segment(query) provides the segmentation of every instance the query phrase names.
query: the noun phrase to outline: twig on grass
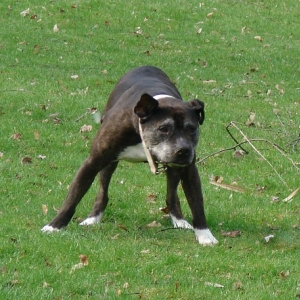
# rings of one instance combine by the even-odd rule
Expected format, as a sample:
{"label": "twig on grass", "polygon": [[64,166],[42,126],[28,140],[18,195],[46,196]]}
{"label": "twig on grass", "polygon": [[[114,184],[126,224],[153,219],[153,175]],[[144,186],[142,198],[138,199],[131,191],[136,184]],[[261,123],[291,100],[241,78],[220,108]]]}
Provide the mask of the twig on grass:
{"label": "twig on grass", "polygon": [[[227,151],[234,150],[239,147],[243,150],[245,154],[249,154],[250,153],[241,146],[248,143],[260,157],[262,157],[273,170],[287,188],[289,188],[288,184],[285,181],[270,162],[265,158],[262,154],[253,144],[253,142],[262,142],[266,143],[270,145],[274,148],[289,161],[295,167],[298,172],[300,171],[300,168],[298,167],[298,163],[294,162],[285,152],[281,147],[274,143],[266,139],[257,138],[253,139],[249,139],[237,125],[237,123],[233,121],[231,121],[226,127],[227,132],[236,143],[234,146],[222,149],[197,160],[197,163],[201,163],[207,159],[208,158],[223,153]],[[230,127],[234,127],[243,137],[244,141],[240,142],[236,139],[230,131],[229,129]]]}
{"label": "twig on grass", "polygon": [[[235,128],[235,129],[239,131],[239,133],[243,136],[244,140],[248,142],[249,144],[260,157],[270,166],[279,178],[288,189],[289,189],[289,187],[287,183],[285,181],[277,171],[274,167],[262,154],[253,144],[248,138],[241,130],[236,124],[234,121],[231,121],[227,127],[228,128],[231,126]],[[279,149],[279,147],[276,148]]]}

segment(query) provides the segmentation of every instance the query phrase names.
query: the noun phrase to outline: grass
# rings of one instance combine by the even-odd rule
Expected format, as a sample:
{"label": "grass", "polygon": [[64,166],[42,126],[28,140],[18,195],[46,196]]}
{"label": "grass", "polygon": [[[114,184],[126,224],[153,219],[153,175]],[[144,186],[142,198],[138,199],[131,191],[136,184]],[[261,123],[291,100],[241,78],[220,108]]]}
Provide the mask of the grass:
{"label": "grass", "polygon": [[[76,215],[66,231],[51,235],[42,234],[39,229],[52,219],[63,201],[75,172],[87,155],[97,126],[89,116],[75,122],[90,107],[103,108],[110,92],[120,76],[133,67],[146,64],[160,66],[173,79],[185,99],[200,98],[206,102],[206,117],[198,150],[199,158],[234,144],[224,128],[231,121],[238,122],[240,129],[250,138],[263,138],[280,145],[299,166],[299,147],[290,147],[289,143],[299,137],[299,34],[298,30],[299,4],[294,1],[209,1],[200,6],[199,1],[169,1],[165,2],[107,1],[28,1],[10,2],[5,0],[0,3],[2,29],[0,44],[0,153],[0,188],[1,192],[0,211],[1,232],[0,241],[0,299],[245,299],[295,299],[300,295],[299,241],[299,194],[289,203],[282,203],[283,199],[299,186],[299,171],[285,158],[266,143],[255,144],[287,183],[288,188],[251,147],[245,146],[250,153],[238,161],[230,151],[209,158],[198,167],[202,177],[208,222],[219,243],[216,247],[202,247],[195,243],[192,231],[166,230],[171,224],[157,209],[164,205],[165,183],[163,176],[152,176],[147,165],[121,163],[113,178],[110,193],[111,201],[101,224],[84,229],[76,224],[89,213],[97,188],[96,182],[78,208]],[[247,190],[244,194],[217,188],[208,182],[211,175],[224,177],[223,183],[235,183]],[[89,264],[83,268],[73,269],[82,254],[88,256]],[[255,127],[244,126],[251,112],[255,113]],[[221,234],[238,229],[242,234],[234,239]],[[84,124],[94,125],[92,132],[79,133]],[[190,221],[190,212],[180,190],[185,214]],[[163,226],[157,228],[146,228],[154,219]],[[25,156],[33,159],[31,164],[20,163]],[[25,18],[19,14],[27,8],[31,10]],[[264,237],[271,234],[275,236],[266,244]],[[243,137],[232,128],[235,136],[241,141]],[[272,201],[272,196],[279,196],[279,202]],[[43,213],[42,205],[48,208],[47,214]],[[52,31],[56,23],[60,32]],[[79,75],[76,81],[71,75]]]}

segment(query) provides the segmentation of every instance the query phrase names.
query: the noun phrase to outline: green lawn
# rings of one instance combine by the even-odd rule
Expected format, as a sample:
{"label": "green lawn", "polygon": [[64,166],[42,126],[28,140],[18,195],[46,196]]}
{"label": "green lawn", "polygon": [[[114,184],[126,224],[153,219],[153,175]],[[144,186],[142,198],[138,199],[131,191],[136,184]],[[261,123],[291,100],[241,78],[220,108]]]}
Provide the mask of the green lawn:
{"label": "green lawn", "polygon": [[[55,1],[1,1],[0,8],[0,145],[0,299],[260,299],[300,299],[299,233],[300,192],[288,202],[282,201],[299,187],[300,81],[299,32],[300,2],[292,0],[282,1],[159,1]],[[198,149],[199,169],[202,179],[208,223],[219,244],[213,247],[203,247],[196,243],[193,231],[171,230],[171,222],[159,210],[165,203],[165,179],[163,175],[153,176],[146,164],[132,164],[121,162],[112,180],[109,205],[101,224],[89,227],[78,226],[79,221],[88,215],[98,188],[96,181],[78,208],[75,217],[66,230],[53,234],[43,234],[39,230],[52,219],[61,205],[76,171],[86,157],[98,126],[88,114],[81,118],[90,107],[102,110],[117,80],[129,69],[146,64],[154,65],[163,69],[175,83],[186,100],[198,98],[206,103],[206,119],[203,125]],[[233,147],[235,143],[225,128],[230,122],[237,126],[229,129],[237,141],[262,139],[242,145],[249,153],[238,159],[232,149],[212,156],[220,150]],[[222,184],[244,188],[244,194],[210,184],[211,176],[223,177]],[[186,219],[191,222],[191,215],[183,193],[179,190]],[[84,124],[94,126],[91,132],[79,132]],[[85,255],[89,263],[81,266],[79,255]],[[162,226],[151,228],[145,225],[157,221]],[[267,243],[264,237],[275,235]],[[273,145],[278,145],[284,154],[278,151]]]}

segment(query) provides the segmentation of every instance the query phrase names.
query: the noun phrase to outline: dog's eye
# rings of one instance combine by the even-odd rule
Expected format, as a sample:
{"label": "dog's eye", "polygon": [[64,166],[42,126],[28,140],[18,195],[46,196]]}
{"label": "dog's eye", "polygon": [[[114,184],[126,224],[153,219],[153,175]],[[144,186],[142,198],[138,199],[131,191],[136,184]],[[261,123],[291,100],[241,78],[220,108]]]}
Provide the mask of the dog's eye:
{"label": "dog's eye", "polygon": [[161,133],[166,134],[170,131],[169,130],[167,126],[163,125],[158,128],[158,129]]}
{"label": "dog's eye", "polygon": [[188,131],[190,135],[193,135],[197,133],[197,127],[192,126],[188,126],[187,128],[187,132]]}

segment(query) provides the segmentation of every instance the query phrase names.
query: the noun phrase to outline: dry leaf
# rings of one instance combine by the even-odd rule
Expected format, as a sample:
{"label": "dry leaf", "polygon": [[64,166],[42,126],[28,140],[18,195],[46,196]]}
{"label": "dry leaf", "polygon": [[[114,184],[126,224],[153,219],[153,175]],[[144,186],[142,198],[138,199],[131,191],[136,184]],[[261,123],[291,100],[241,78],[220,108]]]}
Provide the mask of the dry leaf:
{"label": "dry leaf", "polygon": [[284,94],[284,90],[280,88],[278,84],[277,83],[275,87],[279,92],[280,94]]}
{"label": "dry leaf", "polygon": [[43,204],[42,206],[43,214],[46,215],[48,214],[48,206]]}
{"label": "dry leaf", "polygon": [[140,252],[143,254],[149,254],[150,253],[149,249],[145,249]]}
{"label": "dry leaf", "polygon": [[272,202],[279,202],[280,200],[278,196],[272,196],[271,199]]}
{"label": "dry leaf", "polygon": [[4,157],[4,153],[2,152],[0,152],[0,158]]}
{"label": "dry leaf", "polygon": [[256,114],[254,112],[250,112],[249,118],[245,123],[245,125],[251,127],[249,126],[254,126],[252,127],[256,126],[256,123],[254,122]]}
{"label": "dry leaf", "polygon": [[30,10],[30,8],[27,8],[27,9],[21,12],[20,15],[23,17],[27,16],[29,14]]}
{"label": "dry leaf", "polygon": [[38,154],[38,158],[42,160],[44,160],[46,157],[47,156],[39,155]]}
{"label": "dry leaf", "polygon": [[79,75],[71,75],[71,79],[76,80],[79,78]]}
{"label": "dry leaf", "polygon": [[269,235],[265,237],[264,238],[266,242],[269,242],[271,238],[274,238],[274,235]]}
{"label": "dry leaf", "polygon": [[43,282],[43,288],[47,288],[51,286],[51,285],[46,282]]}
{"label": "dry leaf", "polygon": [[59,29],[56,23],[53,28],[53,32],[57,33],[58,31],[59,33]]}
{"label": "dry leaf", "polygon": [[37,140],[39,140],[40,136],[37,130],[34,130],[34,138]]}
{"label": "dry leaf", "polygon": [[77,8],[77,5],[76,4],[72,4],[71,7],[72,8]]}
{"label": "dry leaf", "polygon": [[257,184],[256,185],[257,191],[261,193],[264,192],[267,187],[266,185],[262,186],[261,186]]}
{"label": "dry leaf", "polygon": [[216,80],[205,80],[204,79],[203,84],[211,84],[216,83]]}
{"label": "dry leaf", "polygon": [[149,194],[147,197],[147,201],[150,203],[156,203],[156,195],[154,194]]}
{"label": "dry leaf", "polygon": [[233,156],[234,158],[238,158],[238,159],[243,157],[244,155],[244,151],[242,150],[236,150],[235,152],[234,150]]}
{"label": "dry leaf", "polygon": [[82,254],[80,256],[79,254],[80,263],[81,263],[85,266],[89,264],[88,257],[86,255]]}
{"label": "dry leaf", "polygon": [[22,136],[21,133],[17,133],[15,134],[14,134],[10,137],[13,139],[20,141]]}
{"label": "dry leaf", "polygon": [[128,231],[127,227],[124,225],[119,224],[119,225],[116,226],[118,227],[124,230],[124,231]]}
{"label": "dry leaf", "polygon": [[261,36],[256,36],[253,38],[259,41],[262,42],[263,40]]}
{"label": "dry leaf", "polygon": [[290,202],[293,198],[293,197],[297,195],[297,194],[300,190],[300,187],[299,187],[294,191],[289,195],[289,196],[284,199],[283,198],[283,202]]}
{"label": "dry leaf", "polygon": [[81,127],[80,132],[82,133],[83,132],[87,132],[92,131],[93,127],[91,125],[87,125],[85,124]]}
{"label": "dry leaf", "polygon": [[283,278],[285,278],[289,276],[290,274],[289,270],[285,271],[283,271],[279,272],[279,276]]}
{"label": "dry leaf", "polygon": [[208,286],[210,286],[218,288],[224,288],[224,286],[220,284],[216,283],[208,282],[203,283]]}
{"label": "dry leaf", "polygon": [[21,163],[24,164],[31,164],[32,163],[32,159],[29,157],[24,157],[21,159]]}
{"label": "dry leaf", "polygon": [[129,287],[129,283],[127,282],[125,282],[123,286],[124,289],[128,289]]}
{"label": "dry leaf", "polygon": [[212,12],[209,13],[205,16],[208,18],[212,18],[214,13]]}
{"label": "dry leaf", "polygon": [[228,232],[221,230],[221,235],[227,237],[235,238],[241,235],[241,231],[237,230],[230,231]]}
{"label": "dry leaf", "polygon": [[89,264],[88,259],[89,258],[85,255],[79,255],[80,262],[79,263],[72,266],[70,273],[74,272],[76,270],[84,267],[88,265]]}
{"label": "dry leaf", "polygon": [[162,207],[158,209],[160,210],[160,211],[166,214],[169,214],[169,210],[168,207]]}
{"label": "dry leaf", "polygon": [[243,289],[242,288],[243,285],[241,281],[236,281],[238,282],[234,282],[233,287],[234,291],[235,290]]}
{"label": "dry leaf", "polygon": [[155,221],[154,221],[150,223],[145,226],[147,228],[154,228],[161,227],[161,224],[159,222]]}

